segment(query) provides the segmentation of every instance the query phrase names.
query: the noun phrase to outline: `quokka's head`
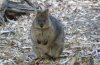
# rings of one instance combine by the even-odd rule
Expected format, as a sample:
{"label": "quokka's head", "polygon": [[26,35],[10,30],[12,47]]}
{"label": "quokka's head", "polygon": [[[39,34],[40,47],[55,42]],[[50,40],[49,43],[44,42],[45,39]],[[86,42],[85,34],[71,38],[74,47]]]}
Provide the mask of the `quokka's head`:
{"label": "quokka's head", "polygon": [[51,21],[50,23],[49,14],[49,10],[47,9],[43,10],[44,11],[40,10],[37,11],[35,21],[33,21],[34,26],[37,28],[39,28],[44,29],[49,28]]}

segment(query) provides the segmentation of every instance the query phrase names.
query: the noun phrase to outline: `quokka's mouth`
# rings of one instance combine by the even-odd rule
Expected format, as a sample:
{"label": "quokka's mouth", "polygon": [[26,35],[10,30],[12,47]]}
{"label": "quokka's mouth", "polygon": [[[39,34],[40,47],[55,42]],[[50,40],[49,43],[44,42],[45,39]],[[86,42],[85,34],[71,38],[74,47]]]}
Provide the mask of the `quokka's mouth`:
{"label": "quokka's mouth", "polygon": [[42,27],[37,25],[32,27],[36,28],[34,29],[39,29],[44,30],[50,28],[49,26],[44,26]]}

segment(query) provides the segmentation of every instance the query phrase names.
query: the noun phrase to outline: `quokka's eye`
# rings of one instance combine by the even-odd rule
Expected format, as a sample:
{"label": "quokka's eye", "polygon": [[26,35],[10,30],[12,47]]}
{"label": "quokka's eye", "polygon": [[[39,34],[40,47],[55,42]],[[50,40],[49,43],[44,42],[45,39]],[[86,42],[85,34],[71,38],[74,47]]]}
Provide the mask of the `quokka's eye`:
{"label": "quokka's eye", "polygon": [[47,45],[48,41],[46,41],[45,40],[44,45]]}
{"label": "quokka's eye", "polygon": [[37,40],[37,43],[40,44],[41,44],[41,41]]}

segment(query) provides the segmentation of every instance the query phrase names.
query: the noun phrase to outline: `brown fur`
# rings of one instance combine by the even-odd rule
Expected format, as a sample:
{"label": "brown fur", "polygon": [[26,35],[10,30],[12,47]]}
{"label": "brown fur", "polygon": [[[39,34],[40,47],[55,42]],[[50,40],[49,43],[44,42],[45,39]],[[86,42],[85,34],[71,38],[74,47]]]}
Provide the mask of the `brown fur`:
{"label": "brown fur", "polygon": [[50,57],[54,58],[58,58],[61,53],[63,49],[64,37],[64,31],[62,26],[60,22],[54,17],[50,16],[48,9],[47,10],[41,11],[37,11],[36,17],[34,21],[33,22],[31,29],[31,33],[33,44],[33,49],[37,56],[37,58],[50,58]]}

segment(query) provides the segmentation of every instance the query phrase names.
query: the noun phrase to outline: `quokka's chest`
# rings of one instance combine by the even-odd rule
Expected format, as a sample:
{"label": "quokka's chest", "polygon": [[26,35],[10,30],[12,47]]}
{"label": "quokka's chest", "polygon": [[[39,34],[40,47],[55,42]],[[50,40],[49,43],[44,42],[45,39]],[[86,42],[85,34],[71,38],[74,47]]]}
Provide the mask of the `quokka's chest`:
{"label": "quokka's chest", "polygon": [[49,29],[45,30],[34,30],[34,37],[39,40],[41,41],[48,40],[46,41],[51,40],[53,39],[55,34],[53,30]]}

